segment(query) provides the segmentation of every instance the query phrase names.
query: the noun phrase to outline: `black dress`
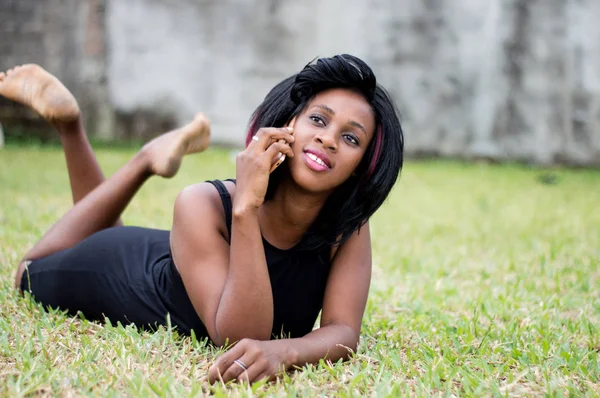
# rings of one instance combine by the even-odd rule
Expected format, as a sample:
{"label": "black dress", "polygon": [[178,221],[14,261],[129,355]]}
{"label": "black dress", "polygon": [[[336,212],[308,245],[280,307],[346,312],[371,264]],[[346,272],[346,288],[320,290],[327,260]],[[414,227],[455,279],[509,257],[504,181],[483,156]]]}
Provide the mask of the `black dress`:
{"label": "black dress", "polygon": [[[113,323],[132,324],[152,328],[169,323],[185,334],[190,334],[192,329],[198,338],[208,337],[207,331],[193,308],[172,258],[169,239],[170,231],[134,227],[114,227],[97,232],[73,247],[32,261],[23,275],[20,286],[23,291],[29,291],[37,301],[47,306],[67,310],[72,316],[80,312],[88,320],[102,320],[106,317]],[[271,337],[300,337],[310,332],[322,307],[325,288],[330,269],[329,250],[317,252],[304,251],[296,249],[281,250],[271,245],[263,237],[263,242],[272,289],[274,306],[274,320]],[[230,196],[222,181],[211,181],[218,190],[224,206],[227,226],[230,232],[232,206]]]}

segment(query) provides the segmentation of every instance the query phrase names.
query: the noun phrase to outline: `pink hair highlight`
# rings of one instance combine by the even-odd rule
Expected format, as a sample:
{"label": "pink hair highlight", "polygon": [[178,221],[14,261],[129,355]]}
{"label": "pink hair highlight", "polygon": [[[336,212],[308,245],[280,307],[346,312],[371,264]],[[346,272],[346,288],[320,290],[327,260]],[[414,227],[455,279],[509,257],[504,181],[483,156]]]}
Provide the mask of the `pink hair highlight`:
{"label": "pink hair highlight", "polygon": [[252,139],[257,130],[258,121],[258,117],[256,114],[251,121],[248,129],[245,142],[245,146],[247,147]]}
{"label": "pink hair highlight", "polygon": [[373,174],[375,170],[379,157],[381,149],[382,141],[382,128],[380,124],[377,129],[376,134],[377,132],[375,140],[376,139],[375,143],[374,154],[369,165],[367,175],[369,179]]}

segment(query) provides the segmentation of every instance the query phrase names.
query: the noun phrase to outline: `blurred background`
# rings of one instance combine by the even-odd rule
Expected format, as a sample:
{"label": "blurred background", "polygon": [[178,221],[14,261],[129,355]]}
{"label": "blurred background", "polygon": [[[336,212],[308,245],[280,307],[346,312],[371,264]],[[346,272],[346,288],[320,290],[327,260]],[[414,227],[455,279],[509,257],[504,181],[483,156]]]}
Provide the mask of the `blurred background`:
{"label": "blurred background", "polygon": [[[316,57],[349,52],[366,60],[396,101],[403,117],[408,155],[457,157],[470,159],[517,160],[531,163],[600,166],[600,0],[131,0],[0,0],[0,70],[22,63],[38,63],[62,80],[80,102],[89,134],[94,140],[143,140],[186,121],[201,110],[212,119],[214,143],[241,147],[248,119],[269,89],[282,79],[293,74]],[[46,141],[54,132],[30,111],[0,100],[0,121],[7,142],[32,135]]]}

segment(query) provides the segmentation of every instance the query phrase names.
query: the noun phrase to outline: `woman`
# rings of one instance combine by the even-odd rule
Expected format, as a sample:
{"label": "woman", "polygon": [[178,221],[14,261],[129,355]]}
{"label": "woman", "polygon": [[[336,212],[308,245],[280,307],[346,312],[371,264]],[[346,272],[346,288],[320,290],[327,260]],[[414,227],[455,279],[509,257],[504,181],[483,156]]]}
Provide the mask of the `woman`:
{"label": "woman", "polygon": [[[371,254],[368,220],[385,199],[396,180],[402,164],[403,136],[395,107],[367,65],[355,56],[345,55],[317,60],[273,88],[253,115],[246,141],[247,147],[236,158],[236,180],[204,182],[185,188],[176,199],[171,232],[122,226],[119,217],[140,186],[152,175],[173,177],[185,154],[202,151],[208,147],[210,126],[206,118],[199,114],[190,124],[152,140],[113,176],[105,180],[83,130],[79,108],[73,96],[58,80],[36,65],[26,65],[0,74],[0,95],[31,107],[56,127],[65,152],[74,205],[34,246],[19,265],[15,285],[45,305],[83,313],[87,319],[117,321],[153,327],[166,324],[167,316],[179,331],[209,338],[217,346],[238,342],[216,360],[209,372],[210,381],[255,380],[274,377],[278,372],[325,358],[333,361],[347,357],[357,346],[370,282]],[[322,309],[320,328],[313,331],[314,322]]]}

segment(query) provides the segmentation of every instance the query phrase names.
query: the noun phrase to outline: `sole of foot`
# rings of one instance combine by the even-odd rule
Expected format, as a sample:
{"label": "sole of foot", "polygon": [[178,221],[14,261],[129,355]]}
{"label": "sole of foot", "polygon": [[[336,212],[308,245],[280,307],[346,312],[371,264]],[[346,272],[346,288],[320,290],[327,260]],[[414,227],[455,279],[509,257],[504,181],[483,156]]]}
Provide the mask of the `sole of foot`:
{"label": "sole of foot", "polygon": [[182,127],[164,134],[154,139],[145,145],[141,152],[147,157],[149,163],[150,171],[154,174],[167,178],[173,177],[179,169],[184,156],[189,154],[201,152],[208,148],[210,141],[210,123],[208,119],[204,114],[200,113],[189,123]]}
{"label": "sole of foot", "polygon": [[73,95],[57,78],[38,65],[32,64],[26,64],[0,73],[0,95],[8,99],[26,106],[34,110],[51,124],[72,122],[78,119],[80,115],[80,109]]}

